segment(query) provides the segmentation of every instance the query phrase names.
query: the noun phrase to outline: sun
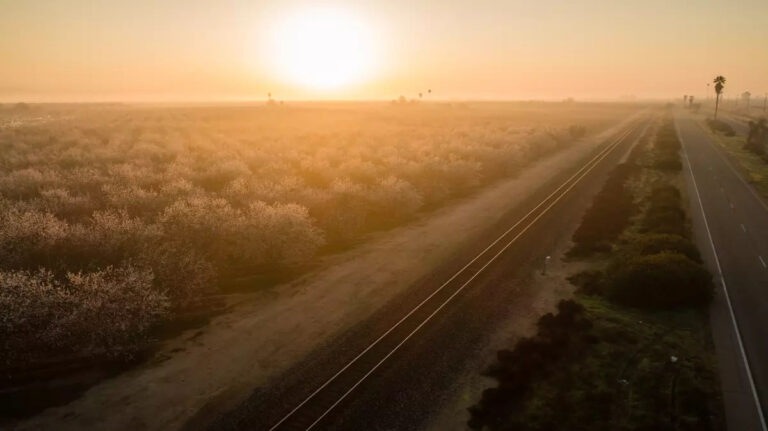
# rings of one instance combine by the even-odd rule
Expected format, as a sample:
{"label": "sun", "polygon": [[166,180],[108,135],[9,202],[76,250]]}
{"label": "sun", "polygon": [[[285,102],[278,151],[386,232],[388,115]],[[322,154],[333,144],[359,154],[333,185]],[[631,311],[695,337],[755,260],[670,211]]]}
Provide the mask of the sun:
{"label": "sun", "polygon": [[330,8],[308,8],[293,12],[277,22],[274,28],[273,45],[271,52],[273,62],[281,79],[297,84],[315,89],[330,89],[359,82],[371,71],[374,48],[370,30],[359,18],[347,11]]}

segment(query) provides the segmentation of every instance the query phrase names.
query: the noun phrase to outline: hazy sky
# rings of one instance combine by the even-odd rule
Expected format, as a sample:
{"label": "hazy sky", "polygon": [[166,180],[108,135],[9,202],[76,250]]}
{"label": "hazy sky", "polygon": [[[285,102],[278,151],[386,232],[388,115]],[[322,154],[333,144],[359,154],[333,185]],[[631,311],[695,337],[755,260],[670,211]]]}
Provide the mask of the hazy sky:
{"label": "hazy sky", "polygon": [[[0,101],[264,99],[268,91],[281,99],[391,99],[403,93],[410,97],[431,87],[435,98],[526,99],[539,98],[613,98],[630,94],[640,97],[676,97],[685,93],[703,96],[712,77],[720,73],[728,78],[727,90],[732,94],[746,90],[761,96],[768,90],[768,0],[710,1],[654,0],[590,0],[568,1],[464,0],[460,1],[374,0],[311,2],[284,0],[182,0],[78,1],[0,0]],[[293,46],[315,40],[317,28],[305,18],[325,9],[342,13],[345,26],[362,31],[360,38],[341,35],[323,42],[323,53]],[[351,79],[327,87],[308,85],[295,75],[329,72],[321,63],[345,52],[355,50],[350,57],[363,63]],[[339,41],[343,48],[326,47]],[[292,41],[292,32],[304,37]],[[298,13],[304,20],[290,20]]]}

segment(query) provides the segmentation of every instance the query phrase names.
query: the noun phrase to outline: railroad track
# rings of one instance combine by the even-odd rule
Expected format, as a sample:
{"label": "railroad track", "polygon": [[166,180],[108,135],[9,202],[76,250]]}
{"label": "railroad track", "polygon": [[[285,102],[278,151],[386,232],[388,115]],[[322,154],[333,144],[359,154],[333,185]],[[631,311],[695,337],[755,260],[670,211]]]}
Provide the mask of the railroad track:
{"label": "railroad track", "polygon": [[358,354],[346,363],[334,374],[268,428],[269,431],[308,430],[319,429],[323,420],[362,383],[404,345],[412,338],[448,304],[458,295],[470,286],[473,280],[489,266],[545,215],[603,160],[617,148],[630,139],[644,122],[638,120],[600,149],[596,155],[527,213],[523,216],[460,269]]}

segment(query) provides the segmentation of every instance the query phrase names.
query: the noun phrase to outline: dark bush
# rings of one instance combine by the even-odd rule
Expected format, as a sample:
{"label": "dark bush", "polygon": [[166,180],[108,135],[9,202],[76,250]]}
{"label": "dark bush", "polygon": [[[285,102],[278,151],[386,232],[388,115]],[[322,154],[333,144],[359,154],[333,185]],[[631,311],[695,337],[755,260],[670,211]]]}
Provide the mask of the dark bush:
{"label": "dark bush", "polygon": [[681,196],[680,191],[674,186],[665,183],[664,185],[660,185],[653,188],[650,195],[651,202],[655,205],[661,205],[666,204],[678,207]]}
{"label": "dark bush", "polygon": [[672,185],[661,185],[653,188],[648,198],[650,202],[649,206],[645,213],[641,222],[641,230],[646,233],[663,234],[669,234],[688,237],[688,229],[686,219],[686,215],[682,208],[680,191]]}
{"label": "dark bush", "polygon": [[710,129],[716,132],[719,132],[725,134],[725,136],[735,136],[735,131],[731,125],[723,121],[719,120],[707,119],[706,122]]}
{"label": "dark bush", "polygon": [[634,254],[643,256],[657,254],[663,252],[669,252],[678,253],[683,255],[695,262],[701,263],[701,257],[695,244],[683,236],[672,234],[639,234],[628,239],[628,249]]}
{"label": "dark bush", "polygon": [[679,156],[681,145],[673,125],[671,121],[664,124],[659,130],[656,136],[652,161],[654,168],[669,171],[678,171],[682,169],[682,165]]}
{"label": "dark bush", "polygon": [[685,214],[680,208],[673,208],[663,207],[649,210],[645,215],[643,222],[643,231],[647,233],[660,234],[670,234],[674,235],[685,236],[686,232],[686,221]]}
{"label": "dark bush", "polygon": [[681,146],[680,142],[672,125],[668,124],[662,128],[657,136],[655,146],[656,151],[663,151],[676,152],[680,150]]}
{"label": "dark bush", "polygon": [[664,252],[653,255],[639,256],[613,265],[605,291],[609,298],[621,304],[634,307],[660,309],[702,305],[711,300],[713,292],[711,276],[704,268],[682,254],[669,252]]}
{"label": "dark bush", "polygon": [[604,274],[602,271],[594,270],[586,270],[568,277],[568,281],[579,289],[579,292],[586,294],[597,294],[601,293],[604,285]]}
{"label": "dark bush", "polygon": [[631,217],[636,211],[636,206],[630,192],[625,189],[625,184],[628,178],[636,169],[636,165],[629,163],[618,165],[610,174],[603,188],[595,197],[591,206],[584,215],[581,224],[573,235],[574,246],[570,253],[572,255],[587,255],[597,252],[610,251],[611,247],[610,243],[614,241],[627,226]]}
{"label": "dark bush", "polygon": [[749,121],[749,133],[744,148],[760,156],[765,157],[766,153],[766,147],[768,147],[768,124],[764,117],[756,122],[754,121]]}
{"label": "dark bush", "polygon": [[510,411],[521,407],[521,401],[530,390],[534,382],[549,374],[550,370],[571,358],[579,357],[588,346],[589,332],[593,324],[585,315],[583,306],[572,300],[565,300],[558,303],[558,314],[549,313],[541,317],[538,323],[538,334],[534,337],[520,340],[514,350],[502,350],[497,352],[497,363],[486,373],[499,381],[499,387],[485,390],[479,403],[470,408],[471,418],[467,425],[472,429],[482,429],[488,425],[492,430],[505,428],[505,417]]}
{"label": "dark bush", "polygon": [[682,168],[682,164],[677,154],[670,154],[666,152],[662,152],[655,155],[654,161],[654,165],[657,169],[671,171],[680,171]]}

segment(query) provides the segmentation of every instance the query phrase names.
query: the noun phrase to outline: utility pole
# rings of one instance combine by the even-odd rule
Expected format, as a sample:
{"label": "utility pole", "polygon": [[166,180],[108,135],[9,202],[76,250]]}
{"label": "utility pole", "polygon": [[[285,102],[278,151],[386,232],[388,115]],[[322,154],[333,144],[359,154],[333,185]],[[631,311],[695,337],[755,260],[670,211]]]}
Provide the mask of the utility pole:
{"label": "utility pole", "polygon": [[551,256],[546,256],[544,262],[544,263],[541,274],[544,275],[548,274],[547,273],[547,268],[551,259]]}

